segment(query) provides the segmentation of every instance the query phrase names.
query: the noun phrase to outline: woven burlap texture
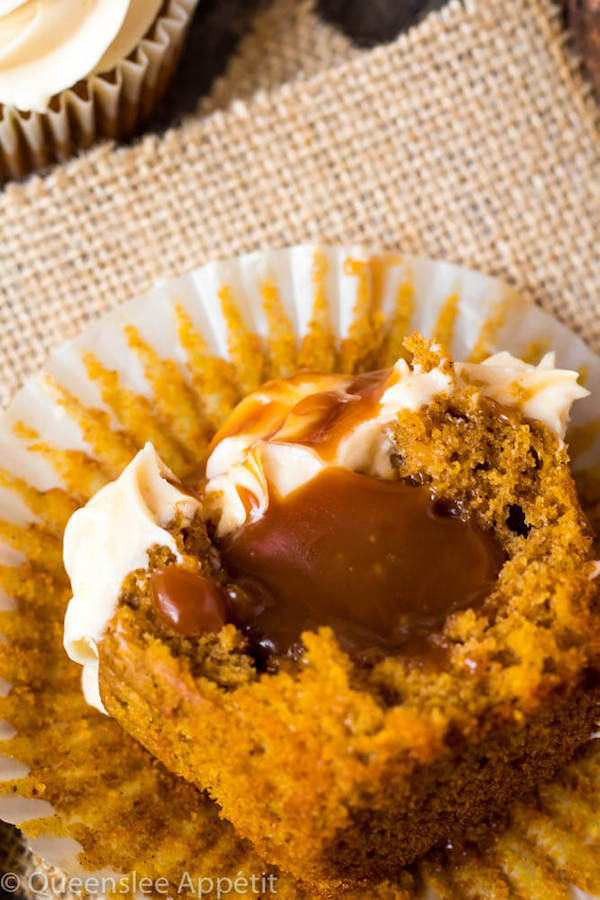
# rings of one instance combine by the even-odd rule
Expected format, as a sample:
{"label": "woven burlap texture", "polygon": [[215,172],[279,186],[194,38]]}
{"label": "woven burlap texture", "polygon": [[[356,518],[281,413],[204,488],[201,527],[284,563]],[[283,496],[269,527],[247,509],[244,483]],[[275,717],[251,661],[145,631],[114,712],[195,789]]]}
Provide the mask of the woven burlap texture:
{"label": "woven burlap texture", "polygon": [[[390,45],[359,54],[327,28],[338,58],[352,57],[333,69],[306,77],[323,66],[326,54],[322,43],[305,69],[295,63],[294,40],[272,78],[293,77],[279,89],[190,121],[161,138],[149,137],[136,146],[115,151],[108,144],[25,186],[10,185],[0,197],[0,381],[3,401],[62,339],[76,333],[89,318],[150,287],[156,278],[180,273],[210,259],[268,245],[278,246],[317,237],[330,241],[357,241],[450,259],[505,277],[553,311],[600,349],[600,320],[597,315],[600,150],[597,111],[566,45],[558,11],[546,0],[472,0],[466,4],[454,2]],[[226,89],[220,100],[217,87],[215,107],[231,99]]]}
{"label": "woven burlap texture", "polygon": [[251,28],[240,42],[222,77],[217,80],[208,96],[201,99],[198,109],[201,114],[225,108],[236,100],[248,100],[258,91],[271,92],[283,84],[310,77],[367,52],[356,47],[340,32],[320,19],[314,9],[314,0],[274,0],[265,7],[260,9],[254,17]]}

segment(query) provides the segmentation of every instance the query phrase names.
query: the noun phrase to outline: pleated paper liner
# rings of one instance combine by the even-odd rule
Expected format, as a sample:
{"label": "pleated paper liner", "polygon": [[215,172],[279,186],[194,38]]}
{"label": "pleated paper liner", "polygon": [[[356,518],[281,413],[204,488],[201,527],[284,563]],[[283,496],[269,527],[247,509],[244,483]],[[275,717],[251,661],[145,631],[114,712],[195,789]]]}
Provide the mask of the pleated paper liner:
{"label": "pleated paper liner", "polygon": [[149,116],[161,98],[176,68],[197,0],[165,0],[162,10],[148,33],[128,56],[110,72],[93,75],[55,96],[46,112],[23,112],[0,103],[0,184],[10,178],[18,178],[53,163],[63,161],[102,138],[121,139],[126,137]]}
{"label": "pleated paper liner", "polygon": [[[569,438],[578,475],[592,513],[599,496],[600,420],[595,414],[600,388],[600,359],[566,328],[495,279],[437,261],[370,252],[360,247],[336,248],[308,245],[211,264],[161,286],[94,324],[53,356],[44,370],[18,393],[0,423],[0,581],[3,610],[0,614],[1,735],[0,818],[20,825],[32,850],[25,868],[54,866],[68,873],[121,874],[168,880],[171,893],[185,895],[201,878],[205,896],[217,896],[216,878],[230,879],[234,895],[236,878],[276,876],[277,895],[291,899],[312,897],[310,891],[265,864],[219,815],[217,806],[193,787],[173,777],[112,722],[84,704],[78,667],[68,660],[62,646],[62,620],[70,591],[61,560],[62,532],[71,513],[109,479],[115,478],[148,439],[180,478],[196,470],[215,429],[239,398],[267,378],[288,375],[299,367],[351,371],[391,364],[403,351],[403,338],[415,329],[447,344],[458,359],[480,360],[502,348],[534,363],[551,347],[561,367],[576,368],[594,395],[576,404]],[[507,824],[476,851],[433,853],[408,871],[402,884],[346,892],[349,897],[407,898],[425,886],[447,898],[567,898],[569,883],[600,896],[600,744],[592,740],[581,756],[534,798],[514,805]]]}

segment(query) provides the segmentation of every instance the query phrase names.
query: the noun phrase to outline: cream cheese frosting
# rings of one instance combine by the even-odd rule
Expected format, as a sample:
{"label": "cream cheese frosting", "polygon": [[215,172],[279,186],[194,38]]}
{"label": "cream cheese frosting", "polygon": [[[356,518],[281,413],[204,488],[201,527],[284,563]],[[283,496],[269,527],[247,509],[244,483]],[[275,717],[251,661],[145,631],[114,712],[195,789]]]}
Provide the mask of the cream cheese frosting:
{"label": "cream cheese frosting", "polygon": [[199,508],[199,500],[177,488],[175,476],[162,461],[151,444],[147,444],[126,468],[118,479],[102,488],[85,506],[75,512],[68,522],[64,537],[64,565],[71,581],[73,597],[67,608],[64,626],[64,646],[69,656],[83,666],[82,685],[87,702],[103,711],[98,688],[98,643],[115,610],[124,578],[133,570],[147,567],[147,550],[156,545],[168,547],[177,558],[181,558],[174,539],[165,528],[178,516],[184,526],[189,523]]}
{"label": "cream cheese frosting", "polygon": [[110,71],[132,51],[150,27],[161,7],[161,0],[0,0],[0,103],[26,111],[46,111],[50,98],[92,74]]}
{"label": "cream cheese frosting", "polygon": [[578,373],[571,370],[556,369],[554,352],[547,353],[537,366],[530,365],[504,351],[487,358],[480,364],[457,363],[458,376],[477,385],[484,394],[506,406],[519,406],[525,417],[539,420],[563,440],[569,420],[570,407],[575,400],[588,396],[589,392],[578,383]]}
{"label": "cream cheese frosting", "polygon": [[[179,488],[173,475],[149,443],[126,468],[120,478],[101,489],[88,504],[72,516],[65,532],[64,559],[74,592],[65,617],[64,644],[70,657],[84,666],[82,682],[87,702],[103,710],[98,688],[98,642],[115,611],[124,578],[135,569],[147,566],[147,553],[154,545],[167,546],[180,558],[173,536],[165,529],[178,517],[184,526],[198,513],[215,524],[219,538],[260,517],[267,509],[271,492],[286,496],[328,467],[340,467],[380,478],[392,478],[390,425],[402,410],[418,410],[434,398],[470,384],[499,403],[520,408],[525,417],[541,421],[562,440],[573,401],[590,393],[578,384],[576,371],[556,369],[553,354],[547,355],[538,366],[529,365],[507,353],[499,353],[479,364],[457,363],[454,367],[446,360],[428,371],[417,365],[412,368],[401,358],[390,370],[365,376],[315,374],[302,372],[286,380],[270,382],[238,405],[215,438],[207,464],[203,502]],[[334,437],[323,444],[306,438],[325,419]],[[344,412],[337,430],[327,418],[329,405]],[[358,399],[361,405],[359,416],[351,418]]]}
{"label": "cream cheese frosting", "polygon": [[[310,414],[300,405],[309,397],[334,394],[351,404],[355,396],[346,393],[356,380],[355,376],[300,374],[287,381],[272,382],[242,402],[217,437],[217,442],[207,462],[206,506],[209,517],[217,521],[217,537],[222,537],[244,524],[249,512],[238,487],[244,488],[255,498],[251,513],[253,520],[261,516],[268,504],[269,489],[274,489],[282,498],[315,476],[327,466],[341,467],[380,478],[389,478],[393,475],[390,459],[391,444],[385,429],[403,409],[415,410],[428,403],[436,395],[449,392],[452,384],[451,375],[437,368],[425,373],[418,365],[412,370],[402,358],[386,375],[380,389],[380,399],[369,415],[357,422],[336,441],[334,451],[326,460],[318,450],[298,441],[310,422]],[[227,435],[228,428],[235,428],[236,414],[243,424],[245,418],[249,422],[239,434]]]}
{"label": "cream cheese frosting", "polygon": [[[263,514],[268,504],[269,490],[275,490],[282,497],[299,487],[328,466],[342,467],[380,478],[391,478],[390,445],[387,428],[401,410],[416,410],[440,394],[449,394],[457,387],[473,384],[485,395],[506,406],[519,407],[525,417],[541,421],[562,440],[565,434],[572,402],[590,393],[577,383],[578,372],[556,369],[554,354],[548,353],[537,366],[530,365],[506,352],[500,352],[478,364],[456,363],[453,371],[444,365],[426,372],[416,365],[413,369],[401,358],[389,372],[379,402],[367,417],[338,441],[334,452],[325,459],[316,447],[294,441],[306,426],[306,415],[297,415],[302,401],[312,393],[346,392],[354,380],[353,376],[301,374],[286,382],[273,382],[243,401],[219,434],[207,463],[206,505],[210,516],[217,524],[217,536],[222,537]],[[249,492],[254,499],[249,508],[244,492]]]}

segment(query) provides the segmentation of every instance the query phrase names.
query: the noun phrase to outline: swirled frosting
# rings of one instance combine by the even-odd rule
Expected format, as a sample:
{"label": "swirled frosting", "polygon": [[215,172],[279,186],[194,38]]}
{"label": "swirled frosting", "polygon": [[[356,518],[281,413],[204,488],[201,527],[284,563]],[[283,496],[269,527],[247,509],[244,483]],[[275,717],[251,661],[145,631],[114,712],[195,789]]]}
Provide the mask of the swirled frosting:
{"label": "swirled frosting", "polygon": [[132,51],[155,19],[161,6],[161,0],[0,0],[0,103],[26,111],[45,111],[52,96],[70,87],[91,74],[109,71]]}

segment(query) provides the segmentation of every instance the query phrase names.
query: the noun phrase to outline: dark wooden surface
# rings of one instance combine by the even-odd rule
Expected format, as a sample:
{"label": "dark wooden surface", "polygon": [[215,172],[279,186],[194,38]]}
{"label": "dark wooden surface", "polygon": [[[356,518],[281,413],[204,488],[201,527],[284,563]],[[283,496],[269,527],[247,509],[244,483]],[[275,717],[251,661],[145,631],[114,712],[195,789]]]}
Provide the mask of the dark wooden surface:
{"label": "dark wooden surface", "polygon": [[429,12],[440,8],[445,5],[446,0],[317,0],[320,13],[326,20],[340,28],[360,46],[371,46],[394,39],[400,32],[412,26]]}
{"label": "dark wooden surface", "polygon": [[600,0],[568,0],[568,8],[567,13],[569,26],[581,51],[590,76],[594,84],[599,98],[600,98]]}
{"label": "dark wooden surface", "polygon": [[[239,41],[251,25],[253,15],[262,7],[268,5],[269,0],[200,0],[177,75],[166,97],[153,117],[143,130],[159,132],[180,120],[182,116],[194,110],[200,97],[209,91],[213,81],[225,68]],[[317,9],[324,19],[339,28],[360,46],[371,46],[393,39],[402,31],[413,25],[429,12],[442,7],[447,0],[317,0]],[[600,0],[565,0],[565,14],[583,52],[590,72],[600,91]]]}
{"label": "dark wooden surface", "polygon": [[[154,117],[143,130],[148,131],[161,131],[178,121],[184,115],[193,111],[202,95],[208,92],[215,77],[222,73],[241,38],[251,25],[253,15],[261,8],[268,5],[268,0],[200,0],[176,78]],[[370,46],[392,39],[415,22],[429,11],[442,7],[447,0],[317,0],[318,11],[329,22],[342,30],[360,46]]]}
{"label": "dark wooden surface", "polygon": [[180,120],[185,114],[190,113],[196,108],[199,98],[208,92],[214,79],[223,72],[240,39],[250,26],[253,16],[260,7],[266,5],[266,0],[200,0],[193,20],[177,73],[164,99],[150,122],[143,128],[144,132],[161,131]]}

